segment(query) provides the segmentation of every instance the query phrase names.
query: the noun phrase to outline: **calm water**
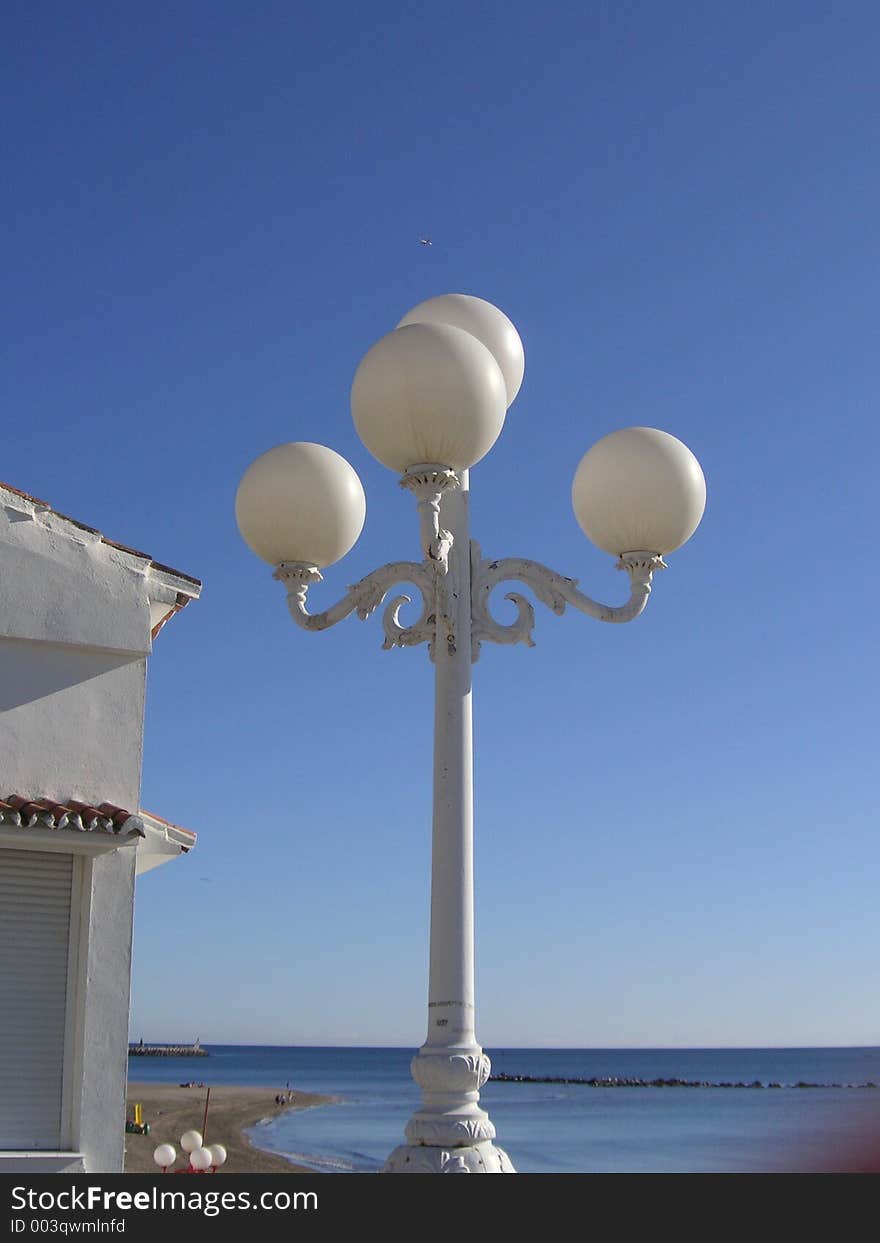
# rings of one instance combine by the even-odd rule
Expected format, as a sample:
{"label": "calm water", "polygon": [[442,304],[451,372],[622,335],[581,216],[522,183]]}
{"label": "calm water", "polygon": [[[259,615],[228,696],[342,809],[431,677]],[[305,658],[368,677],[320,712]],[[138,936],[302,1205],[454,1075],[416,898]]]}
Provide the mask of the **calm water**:
{"label": "calm water", "polygon": [[[480,1095],[498,1131],[498,1140],[520,1172],[781,1172],[830,1168],[849,1148],[860,1154],[880,1141],[880,1090],[849,1085],[880,1084],[880,1048],[815,1049],[643,1050],[487,1050],[496,1073],[562,1077],[674,1078],[711,1082],[778,1083],[780,1088],[594,1088],[575,1084],[513,1083],[490,1081]],[[130,1058],[130,1077],[141,1081],[257,1085],[285,1090],[285,1086],[336,1096],[340,1103],[288,1114],[254,1129],[251,1137],[259,1146],[288,1155],[297,1162],[330,1172],[378,1172],[389,1152],[403,1140],[404,1126],[421,1099],[408,1071],[413,1049],[208,1046],[209,1058]],[[797,1089],[799,1081],[823,1086]]]}

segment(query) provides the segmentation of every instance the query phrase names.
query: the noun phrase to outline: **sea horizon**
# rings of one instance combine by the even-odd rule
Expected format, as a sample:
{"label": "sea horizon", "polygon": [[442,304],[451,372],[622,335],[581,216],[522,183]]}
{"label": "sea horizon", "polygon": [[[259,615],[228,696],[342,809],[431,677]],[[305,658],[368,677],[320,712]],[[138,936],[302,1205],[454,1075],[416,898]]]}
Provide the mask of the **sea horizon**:
{"label": "sea horizon", "polygon": [[[581,1048],[575,1047],[487,1048],[494,1072],[481,1092],[481,1102],[496,1127],[499,1142],[520,1172],[815,1172],[865,1136],[880,1136],[880,1045],[828,1046]],[[422,1099],[409,1069],[413,1046],[207,1045],[208,1057],[131,1057],[129,1077],[146,1082],[193,1081],[296,1089],[334,1098],[332,1104],[291,1111],[252,1128],[249,1134],[256,1146],[285,1155],[296,1163],[327,1172],[376,1172],[403,1138],[404,1127]],[[620,1082],[592,1086],[591,1076]]]}
{"label": "sea horizon", "polygon": [[[723,1045],[675,1044],[623,1044],[619,1045],[545,1044],[481,1045],[485,1052],[490,1053],[492,1048],[510,1050],[613,1051],[684,1051],[789,1050],[793,1051],[817,1049],[880,1049],[880,1043],[850,1043],[808,1044],[727,1044]],[[397,1043],[362,1043],[358,1042],[290,1043],[256,1041],[174,1040],[144,1039],[144,1045],[155,1047],[187,1047],[197,1043],[203,1048],[318,1049],[374,1049],[417,1050],[422,1045]],[[129,1039],[129,1049],[138,1045],[142,1038]]]}

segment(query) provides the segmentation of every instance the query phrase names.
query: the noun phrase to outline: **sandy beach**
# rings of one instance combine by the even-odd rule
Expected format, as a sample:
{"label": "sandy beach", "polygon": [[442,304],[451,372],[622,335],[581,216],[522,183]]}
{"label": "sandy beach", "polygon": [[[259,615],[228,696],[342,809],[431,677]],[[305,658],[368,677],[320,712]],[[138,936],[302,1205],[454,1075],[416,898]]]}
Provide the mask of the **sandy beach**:
{"label": "sandy beach", "polygon": [[[229,1156],[222,1173],[314,1173],[275,1154],[265,1152],[251,1144],[244,1131],[266,1118],[274,1118],[287,1111],[330,1102],[333,1098],[293,1090],[289,1103],[278,1105],[274,1088],[211,1086],[207,1122],[203,1135],[207,1143],[222,1143]],[[141,1103],[144,1122],[150,1125],[150,1135],[126,1133],[124,1173],[159,1173],[152,1154],[160,1143],[171,1143],[178,1152],[176,1167],[183,1166],[179,1137],[188,1130],[203,1132],[207,1088],[136,1082],[129,1082],[127,1117],[132,1117],[134,1103]]]}

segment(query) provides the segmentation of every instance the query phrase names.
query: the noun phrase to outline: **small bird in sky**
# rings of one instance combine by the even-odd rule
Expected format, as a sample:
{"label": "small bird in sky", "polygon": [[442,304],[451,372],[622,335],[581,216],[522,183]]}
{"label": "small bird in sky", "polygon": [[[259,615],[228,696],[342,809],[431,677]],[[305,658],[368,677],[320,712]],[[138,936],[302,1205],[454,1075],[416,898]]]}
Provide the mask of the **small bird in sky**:
{"label": "small bird in sky", "polygon": [[425,237],[420,237],[419,239],[420,243],[424,246],[429,246],[433,245],[432,239]]}

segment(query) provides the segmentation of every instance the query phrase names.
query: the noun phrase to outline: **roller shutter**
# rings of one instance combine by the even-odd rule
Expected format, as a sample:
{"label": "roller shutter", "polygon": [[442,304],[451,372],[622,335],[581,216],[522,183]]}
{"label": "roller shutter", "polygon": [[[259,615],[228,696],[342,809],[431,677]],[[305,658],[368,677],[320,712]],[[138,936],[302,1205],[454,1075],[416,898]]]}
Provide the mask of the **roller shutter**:
{"label": "roller shutter", "polygon": [[71,854],[0,849],[0,1149],[58,1149],[62,1140],[62,1094],[73,866]]}

